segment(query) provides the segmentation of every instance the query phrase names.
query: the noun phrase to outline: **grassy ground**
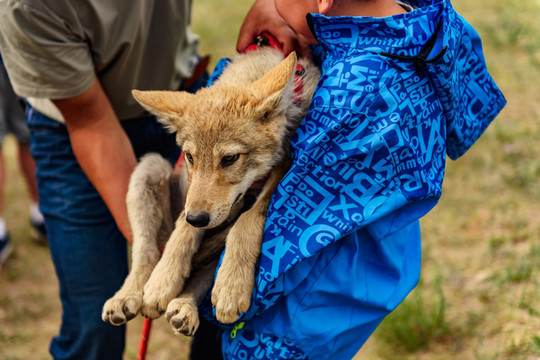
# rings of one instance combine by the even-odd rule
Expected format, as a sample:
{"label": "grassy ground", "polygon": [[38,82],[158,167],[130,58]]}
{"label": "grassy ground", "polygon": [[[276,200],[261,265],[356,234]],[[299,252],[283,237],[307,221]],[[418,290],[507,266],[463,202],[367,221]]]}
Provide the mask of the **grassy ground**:
{"label": "grassy ground", "polygon": [[[423,258],[421,283],[397,310],[386,319],[356,358],[361,359],[463,359],[488,360],[511,359],[540,359],[540,84],[540,29],[538,0],[454,0],[454,5],[477,29],[483,38],[488,67],[508,99],[508,105],[476,145],[458,161],[449,163],[441,203],[423,219]],[[32,241],[29,236],[26,193],[16,165],[13,139],[9,138],[3,150],[8,160],[9,177],[6,192],[6,217],[16,251],[0,274],[0,359],[48,359],[48,343],[58,330],[61,311],[57,295],[58,289],[47,248]],[[202,35],[202,53],[212,53],[214,64],[220,57],[234,55],[234,44],[242,18],[251,1],[221,1],[217,10],[215,1],[197,0],[193,18],[194,30]],[[172,334],[163,320],[154,321],[148,359],[186,359],[189,340]],[[142,320],[138,318],[129,324],[126,359],[135,359]]]}

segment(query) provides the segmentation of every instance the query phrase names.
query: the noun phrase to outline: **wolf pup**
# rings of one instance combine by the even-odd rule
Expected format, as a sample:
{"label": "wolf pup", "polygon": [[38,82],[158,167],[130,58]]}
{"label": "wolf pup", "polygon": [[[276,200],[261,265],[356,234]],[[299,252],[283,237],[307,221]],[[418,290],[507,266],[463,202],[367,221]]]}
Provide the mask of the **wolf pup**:
{"label": "wolf pup", "polygon": [[[121,289],[104,304],[102,319],[114,325],[123,324],[140,313],[153,319],[165,313],[175,332],[192,336],[199,324],[197,308],[211,287],[220,253],[225,246],[224,257],[213,286],[211,298],[218,320],[223,323],[232,323],[249,308],[255,273],[255,265],[259,255],[268,206],[274,189],[289,168],[290,161],[289,146],[291,137],[300,121],[304,118],[320,75],[319,71],[310,61],[298,60],[304,70],[301,77],[295,76],[297,59],[294,52],[285,59],[279,50],[267,47],[240,55],[228,66],[214,84],[193,94],[175,91],[133,91],[134,98],[175,133],[186,159],[179,175],[175,174],[167,161],[153,153],[143,158],[131,177],[127,198],[128,214],[133,233],[132,268]],[[241,213],[245,195],[253,184],[266,178],[265,183],[250,208]],[[294,94],[297,87],[302,87],[302,95]],[[161,257],[159,248],[167,243]],[[178,215],[173,229],[174,216]]]}

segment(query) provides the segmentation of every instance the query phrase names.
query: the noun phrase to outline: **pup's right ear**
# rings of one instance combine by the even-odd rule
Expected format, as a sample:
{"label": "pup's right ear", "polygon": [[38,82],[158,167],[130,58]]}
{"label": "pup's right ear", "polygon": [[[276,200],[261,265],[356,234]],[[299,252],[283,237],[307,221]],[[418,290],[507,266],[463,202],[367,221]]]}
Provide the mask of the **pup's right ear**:
{"label": "pup's right ear", "polygon": [[173,131],[177,131],[180,125],[179,122],[183,115],[188,105],[192,100],[193,94],[181,91],[148,91],[132,90],[133,97],[147,110],[158,117],[159,121],[165,124]]}
{"label": "pup's right ear", "polygon": [[285,93],[291,91],[291,86],[295,70],[296,60],[296,53],[294,51],[272,69],[251,85],[251,92],[255,99],[256,109],[261,113],[266,113],[285,110],[287,105],[283,100]]}

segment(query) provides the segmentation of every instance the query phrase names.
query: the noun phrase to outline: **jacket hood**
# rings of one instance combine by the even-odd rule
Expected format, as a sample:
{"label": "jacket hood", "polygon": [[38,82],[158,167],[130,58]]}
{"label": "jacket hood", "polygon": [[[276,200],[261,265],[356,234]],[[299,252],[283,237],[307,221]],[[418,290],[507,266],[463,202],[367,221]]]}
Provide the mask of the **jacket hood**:
{"label": "jacket hood", "polygon": [[386,57],[395,61],[395,66],[422,66],[429,74],[445,111],[447,132],[446,149],[448,156],[454,160],[463,155],[478,138],[505,105],[506,100],[487,71],[479,35],[452,7],[449,0],[433,1],[412,0],[407,2],[414,10],[407,13],[384,18],[362,17],[328,17],[318,14],[307,14],[307,20],[314,34],[325,53],[337,57],[351,56],[360,53],[371,53]]}

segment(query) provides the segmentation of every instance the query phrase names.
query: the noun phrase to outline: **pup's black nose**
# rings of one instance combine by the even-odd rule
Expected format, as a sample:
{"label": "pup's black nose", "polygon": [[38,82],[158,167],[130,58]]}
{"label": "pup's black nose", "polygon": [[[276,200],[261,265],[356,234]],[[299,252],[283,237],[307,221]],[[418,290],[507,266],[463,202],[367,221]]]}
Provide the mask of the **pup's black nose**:
{"label": "pup's black nose", "polygon": [[210,218],[208,213],[204,212],[196,214],[187,214],[186,217],[186,221],[193,226],[198,227],[204,227],[208,225]]}

